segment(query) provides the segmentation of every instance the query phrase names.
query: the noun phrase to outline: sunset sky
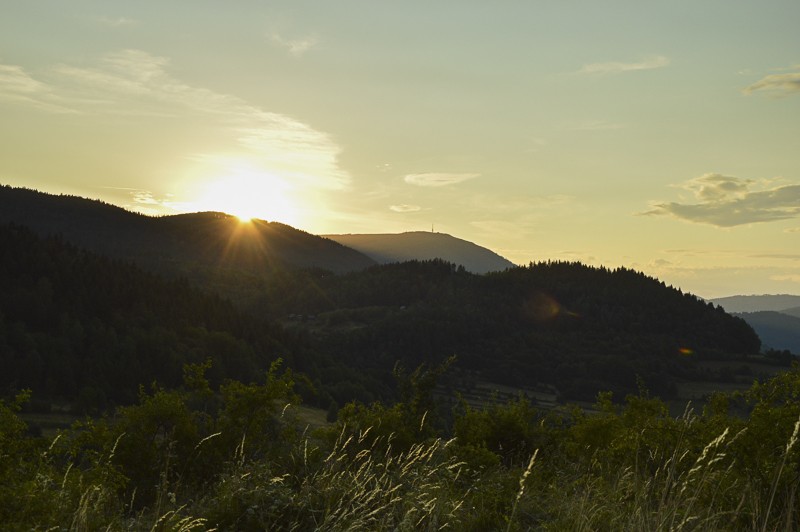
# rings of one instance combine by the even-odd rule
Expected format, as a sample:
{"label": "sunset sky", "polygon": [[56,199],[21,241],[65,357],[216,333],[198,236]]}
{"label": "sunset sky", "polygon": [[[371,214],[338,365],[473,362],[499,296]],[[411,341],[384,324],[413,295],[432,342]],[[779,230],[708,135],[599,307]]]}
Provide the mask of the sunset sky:
{"label": "sunset sky", "polygon": [[0,183],[91,197],[149,214],[215,210],[287,223],[313,233],[372,233],[435,229],[486,246],[517,263],[554,259],[634,268],[704,297],[769,293],[800,293],[800,1],[526,1],[357,2],[251,1],[217,2],[42,1],[4,1],[0,18]]}

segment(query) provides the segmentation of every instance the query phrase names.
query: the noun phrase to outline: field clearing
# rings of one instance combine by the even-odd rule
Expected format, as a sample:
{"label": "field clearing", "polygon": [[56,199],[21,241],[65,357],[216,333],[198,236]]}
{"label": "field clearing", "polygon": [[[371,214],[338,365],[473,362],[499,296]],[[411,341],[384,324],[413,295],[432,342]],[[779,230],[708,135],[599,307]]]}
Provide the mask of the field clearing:
{"label": "field clearing", "polygon": [[41,435],[48,438],[56,436],[59,431],[69,428],[73,423],[85,418],[82,416],[77,416],[73,414],[64,412],[51,412],[49,413],[21,413],[20,418],[25,421],[34,432],[41,431]]}
{"label": "field clearing", "polygon": [[318,408],[305,405],[291,405],[286,409],[286,414],[295,415],[302,425],[306,425],[309,430],[313,430],[332,425],[327,419],[327,411],[323,409]]}

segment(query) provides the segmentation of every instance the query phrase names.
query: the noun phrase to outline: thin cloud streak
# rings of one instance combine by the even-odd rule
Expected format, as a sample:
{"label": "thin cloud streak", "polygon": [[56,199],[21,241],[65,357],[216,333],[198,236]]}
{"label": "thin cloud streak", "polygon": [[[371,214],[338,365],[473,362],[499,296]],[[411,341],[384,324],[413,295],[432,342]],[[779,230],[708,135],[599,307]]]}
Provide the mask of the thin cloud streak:
{"label": "thin cloud streak", "polygon": [[674,202],[654,204],[652,209],[639,214],[646,215],[667,215],[690,222],[710,224],[719,227],[731,227],[748,224],[784,220],[800,217],[800,185],[787,185],[753,190],[754,180],[709,173],[684,183],[681,187],[692,192],[699,202],[691,204]]}
{"label": "thin cloud streak", "polygon": [[409,174],[404,177],[405,183],[416,186],[425,187],[440,187],[454,185],[472,179],[479,177],[480,173],[418,173],[416,174]]}
{"label": "thin cloud streak", "polygon": [[587,64],[582,67],[578,72],[580,74],[599,75],[608,74],[616,74],[625,72],[658,69],[670,65],[670,59],[664,56],[649,56],[638,62],[632,62],[628,63],[622,62],[607,62]]}
{"label": "thin cloud streak", "polygon": [[768,75],[755,83],[745,88],[743,92],[748,95],[757,92],[766,92],[778,96],[785,96],[795,93],[800,93],[800,72]]}
{"label": "thin cloud streak", "polygon": [[272,33],[268,35],[271,41],[280,47],[286,49],[292,56],[299,57],[303,55],[308,51],[318,45],[319,41],[316,37],[308,37],[297,39],[287,39],[277,33]]}
{"label": "thin cloud streak", "polygon": [[138,20],[123,16],[119,17],[101,16],[96,16],[93,20],[99,24],[105,26],[113,28],[128,27],[134,26],[139,24]]}
{"label": "thin cloud streak", "polygon": [[62,99],[55,95],[52,87],[45,83],[34,78],[21,67],[16,65],[0,64],[0,101],[4,100],[31,106],[40,110],[59,114],[64,113],[75,113],[75,110],[63,104]]}
{"label": "thin cloud streak", "polygon": [[392,205],[388,208],[394,212],[403,213],[417,212],[421,210],[421,207],[417,205],[400,204],[398,205]]}
{"label": "thin cloud streak", "polygon": [[787,281],[795,283],[800,283],[800,274],[788,274],[786,275],[774,275],[770,277],[771,280],[780,281]]}

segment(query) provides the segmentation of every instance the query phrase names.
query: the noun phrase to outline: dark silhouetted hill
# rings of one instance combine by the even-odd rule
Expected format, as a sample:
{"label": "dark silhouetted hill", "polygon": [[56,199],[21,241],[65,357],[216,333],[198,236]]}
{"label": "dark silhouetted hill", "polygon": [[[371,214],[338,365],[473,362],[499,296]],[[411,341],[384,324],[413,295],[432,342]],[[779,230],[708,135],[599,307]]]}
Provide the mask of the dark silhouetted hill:
{"label": "dark silhouetted hill", "polygon": [[490,381],[522,387],[538,383],[554,385],[564,398],[592,400],[599,391],[612,390],[617,398],[636,392],[639,378],[654,394],[669,398],[679,381],[718,379],[701,367],[700,362],[714,360],[742,361],[760,352],[760,339],[746,322],[714,306],[632,270],[595,268],[575,263],[540,263],[479,276],[440,260],[385,264],[355,273],[316,279],[313,290],[294,291],[281,296],[282,312],[315,316],[313,320],[296,325],[311,331],[314,350],[369,374],[383,374],[399,360],[410,369],[422,363],[433,364],[455,354],[458,368],[476,372]]}
{"label": "dark silhouetted hill", "polygon": [[236,217],[216,212],[208,212],[159,217],[144,216],[98,201],[72,196],[47,194],[27,189],[2,186],[0,190],[0,223],[16,223],[30,228],[41,235],[60,235],[65,239],[87,249],[113,257],[131,260],[154,270],[185,273],[200,268],[225,268],[255,273],[277,268],[318,268],[335,272],[357,271],[375,263],[368,257],[333,241],[310,234],[280,223],[255,220],[250,223],[241,223]]}
{"label": "dark silhouetted hill", "polygon": [[79,248],[58,237],[40,238],[26,227],[0,224],[0,397],[28,387],[39,397],[56,398],[88,408],[102,408],[109,403],[123,404],[135,401],[140,384],[148,386],[155,381],[168,386],[180,385],[183,364],[213,361],[211,376],[218,382],[225,377],[249,381],[262,373],[273,359],[289,354],[282,328],[265,320],[256,321],[239,311],[228,301],[202,292],[180,279],[168,279],[145,271],[130,263],[108,258]]}
{"label": "dark silhouetted hill", "polygon": [[324,236],[361,252],[382,264],[415,260],[423,260],[440,259],[458,265],[463,265],[467,271],[481,274],[493,271],[501,271],[515,266],[510,261],[488,249],[447,234],[428,232],[407,232],[396,234],[341,234]]}

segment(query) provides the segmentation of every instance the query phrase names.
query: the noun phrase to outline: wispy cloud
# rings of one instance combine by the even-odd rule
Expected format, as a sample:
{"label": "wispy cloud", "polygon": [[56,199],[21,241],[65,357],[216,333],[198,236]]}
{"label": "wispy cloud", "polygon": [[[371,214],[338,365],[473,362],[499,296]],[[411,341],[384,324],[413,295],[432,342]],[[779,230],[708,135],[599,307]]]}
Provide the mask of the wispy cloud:
{"label": "wispy cloud", "polygon": [[766,254],[755,254],[751,256],[755,258],[763,258],[783,260],[800,261],[800,254],[784,253],[772,253]]}
{"label": "wispy cloud", "polygon": [[400,204],[398,205],[392,205],[388,208],[395,212],[402,213],[417,212],[421,210],[421,207],[417,205]]}
{"label": "wispy cloud", "polygon": [[8,101],[31,106],[40,110],[57,113],[73,113],[77,111],[65,105],[62,98],[55,94],[53,88],[46,83],[36,79],[20,66],[0,64],[0,100]]}
{"label": "wispy cloud", "polygon": [[[339,147],[330,136],[286,115],[265,110],[238,97],[187,84],[169,74],[169,59],[138,50],[124,50],[104,56],[98,64],[92,67],[60,65],[50,71],[50,84],[39,81],[16,66],[0,66],[0,99],[11,99],[54,112],[76,111],[91,114],[174,117],[181,120],[187,116],[204,121],[210,128],[223,134],[226,142],[263,167],[294,183],[339,190],[349,183],[350,175],[338,166]],[[215,154],[195,154],[195,160],[212,160]]]}
{"label": "wispy cloud", "polygon": [[798,283],[800,283],[800,274],[788,274],[786,275],[774,275],[770,277],[771,280]]}
{"label": "wispy cloud", "polygon": [[680,187],[692,193],[697,201],[693,203],[682,203],[674,202],[652,204],[652,209],[640,214],[647,215],[666,215],[687,221],[708,224],[720,227],[730,227],[747,224],[776,221],[800,217],[800,185],[795,184],[775,186],[773,182],[757,181],[712,173],[684,182]]}
{"label": "wispy cloud", "polygon": [[586,64],[577,72],[581,74],[613,74],[634,71],[658,69],[666,66],[671,63],[668,57],[660,56],[648,56],[637,62],[606,62]]}
{"label": "wispy cloud", "polygon": [[755,83],[747,87],[742,91],[746,94],[751,94],[755,92],[763,92],[778,96],[786,96],[790,94],[800,94],[800,65],[796,65],[790,69],[795,71],[785,73],[768,75]]}
{"label": "wispy cloud", "polygon": [[311,36],[300,38],[289,39],[284,37],[278,33],[273,32],[273,33],[268,34],[269,39],[275,44],[282,48],[286,49],[293,56],[299,57],[319,44],[319,40],[315,37]]}
{"label": "wispy cloud", "polygon": [[15,94],[30,94],[42,92],[45,87],[44,84],[34,79],[19,66],[13,65],[0,65],[0,88],[2,88],[2,93]]}
{"label": "wispy cloud", "polygon": [[138,20],[131,18],[122,16],[118,17],[104,16],[97,16],[92,19],[98,24],[112,28],[130,27],[138,24],[140,22]]}
{"label": "wispy cloud", "polygon": [[408,184],[424,187],[442,187],[456,184],[479,177],[480,173],[425,173],[409,174],[404,177],[404,181]]}
{"label": "wispy cloud", "polygon": [[151,190],[136,188],[103,186],[102,188],[106,191],[106,196],[110,195],[115,198],[117,204],[131,211],[137,212],[148,215],[156,215],[173,214],[181,211],[181,205],[175,203],[172,195],[159,196]]}

